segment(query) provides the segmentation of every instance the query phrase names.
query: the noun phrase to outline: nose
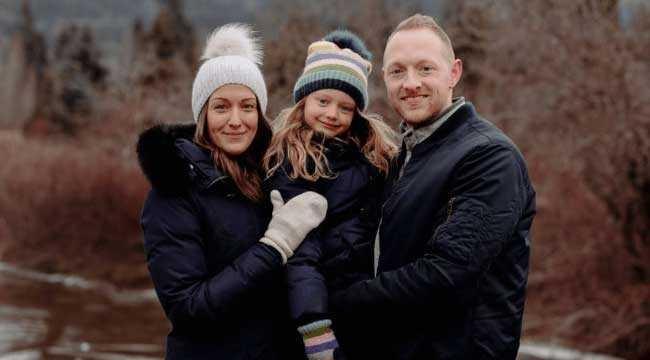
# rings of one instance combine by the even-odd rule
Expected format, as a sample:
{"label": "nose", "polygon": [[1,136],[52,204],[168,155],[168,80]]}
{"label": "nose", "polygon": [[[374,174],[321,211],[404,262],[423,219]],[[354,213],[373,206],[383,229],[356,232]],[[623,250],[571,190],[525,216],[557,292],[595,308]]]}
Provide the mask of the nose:
{"label": "nose", "polygon": [[337,116],[337,106],[334,105],[336,104],[330,104],[327,108],[325,114],[328,119],[335,120]]}
{"label": "nose", "polygon": [[421,86],[421,82],[420,79],[417,74],[413,70],[409,69],[406,74],[406,76],[405,80],[403,84],[403,88],[408,91],[412,91],[414,92],[419,90]]}
{"label": "nose", "polygon": [[228,121],[228,126],[232,128],[237,128],[241,126],[242,124],[240,111],[235,106],[232,111],[231,115]]}

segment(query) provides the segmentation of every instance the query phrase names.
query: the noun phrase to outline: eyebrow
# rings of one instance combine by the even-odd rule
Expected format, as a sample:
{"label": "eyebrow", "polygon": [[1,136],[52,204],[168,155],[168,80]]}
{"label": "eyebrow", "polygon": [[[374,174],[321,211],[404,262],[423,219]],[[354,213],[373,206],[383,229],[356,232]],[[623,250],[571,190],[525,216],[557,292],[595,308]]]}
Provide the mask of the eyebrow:
{"label": "eyebrow", "polygon": [[432,64],[436,66],[439,64],[434,60],[428,59],[425,60],[422,60],[417,62],[416,65],[428,64]]}
{"label": "eyebrow", "polygon": [[228,101],[227,99],[218,97],[217,97],[210,99],[210,103],[213,103],[219,101]]}
{"label": "eyebrow", "polygon": [[382,68],[382,70],[385,71],[389,70],[389,69],[398,67],[401,68],[406,67],[406,65],[405,65],[400,62],[391,62],[393,63],[385,64]]}
{"label": "eyebrow", "polygon": [[[210,102],[213,102],[221,100],[222,101],[230,102],[231,100],[227,98],[223,97],[215,97],[210,100]],[[256,102],[256,98],[254,97],[249,97],[251,98],[246,98],[239,100],[239,102],[254,101]]]}

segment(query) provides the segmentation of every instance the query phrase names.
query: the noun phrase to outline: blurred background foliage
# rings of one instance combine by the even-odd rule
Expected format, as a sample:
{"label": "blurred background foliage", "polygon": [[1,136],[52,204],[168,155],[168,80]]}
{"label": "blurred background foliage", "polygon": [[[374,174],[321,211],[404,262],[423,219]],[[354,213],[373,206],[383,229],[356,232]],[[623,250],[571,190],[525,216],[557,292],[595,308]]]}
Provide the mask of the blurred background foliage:
{"label": "blurred background foliage", "polygon": [[402,19],[417,11],[436,16],[447,30],[466,69],[456,94],[468,97],[484,116],[502,128],[525,153],[538,195],[538,215],[534,224],[533,253],[523,338],[551,342],[633,359],[650,358],[650,107],[650,4],[645,1],[603,0],[462,0],[437,2],[377,0],[313,2],[304,0],[192,1],[113,1],[109,2],[1,0],[0,5],[0,152],[4,156],[0,170],[0,260],[44,271],[80,274],[128,288],[151,287],[142,253],[139,212],[149,186],[138,169],[134,148],[138,133],[157,122],[191,122],[190,101],[191,86],[203,40],[210,29],[230,21],[251,22],[265,41],[264,71],[270,94],[269,119],[290,104],[293,85],[303,67],[307,45],[336,27],[345,27],[360,34],[374,54],[374,71],[371,77],[371,111],[379,113],[394,127],[399,120],[386,103],[381,76],[383,45],[392,28]]}

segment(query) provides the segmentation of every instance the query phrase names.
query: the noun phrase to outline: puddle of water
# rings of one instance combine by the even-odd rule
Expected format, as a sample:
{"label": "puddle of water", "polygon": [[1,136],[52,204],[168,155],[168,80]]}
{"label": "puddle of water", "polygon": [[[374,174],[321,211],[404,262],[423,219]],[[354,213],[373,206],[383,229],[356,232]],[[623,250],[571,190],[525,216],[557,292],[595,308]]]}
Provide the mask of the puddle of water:
{"label": "puddle of water", "polygon": [[20,308],[13,306],[8,306],[0,305],[0,354],[10,351],[12,347],[24,347],[36,342],[40,341],[41,334],[46,333],[46,324],[45,319],[48,315],[47,311],[36,309]]}
{"label": "puddle of water", "polygon": [[[0,262],[0,360],[48,360],[77,359],[102,360],[151,360],[164,358],[163,344],[169,326],[152,290],[136,291],[120,291],[110,284],[85,280],[79,277],[56,274],[45,274],[19,268]],[[521,343],[518,360],[622,360],[616,358],[584,353],[545,344]]]}
{"label": "puddle of water", "polygon": [[532,343],[522,343],[519,350],[518,360],[625,360],[623,359],[599,354],[587,353],[565,348],[556,345]]}
{"label": "puddle of water", "polygon": [[88,281],[79,277],[45,274],[21,269],[0,262],[0,360],[63,359],[106,359],[149,360],[162,358],[164,354],[163,343],[169,327],[164,315],[151,290],[139,291],[120,291],[110,284]]}
{"label": "puddle of water", "polygon": [[27,350],[23,351],[19,351],[3,354],[5,355],[0,355],[0,360],[38,360],[42,359],[41,352],[33,350]]}

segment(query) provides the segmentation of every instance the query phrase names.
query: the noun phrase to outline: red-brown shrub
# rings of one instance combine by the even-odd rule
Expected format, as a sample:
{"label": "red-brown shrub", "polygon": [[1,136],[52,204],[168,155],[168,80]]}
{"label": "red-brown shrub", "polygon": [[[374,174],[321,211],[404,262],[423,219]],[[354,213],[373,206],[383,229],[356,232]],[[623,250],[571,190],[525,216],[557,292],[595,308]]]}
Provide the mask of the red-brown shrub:
{"label": "red-brown shrub", "polygon": [[[538,194],[539,210],[533,229],[533,254],[524,330],[525,338],[556,342],[585,350],[604,351],[631,359],[647,358],[650,352],[643,339],[650,331],[650,236],[650,189],[649,157],[650,147],[648,126],[650,87],[645,79],[650,67],[646,59],[649,47],[647,20],[627,29],[618,22],[617,0],[544,0],[487,2],[479,0],[455,1],[450,14],[449,29],[466,68],[460,93],[468,95],[482,113],[506,131],[525,153]],[[645,15],[636,14],[639,19],[648,19]]]}
{"label": "red-brown shrub", "polygon": [[17,133],[5,132],[0,135],[0,150],[7,160],[2,168],[2,185],[0,189],[0,223],[7,238],[3,240],[2,258],[21,264],[52,272],[74,273],[111,280],[120,285],[144,284],[147,280],[139,224],[139,213],[147,186],[132,156],[121,159],[102,150],[72,142],[60,142],[25,139]]}

